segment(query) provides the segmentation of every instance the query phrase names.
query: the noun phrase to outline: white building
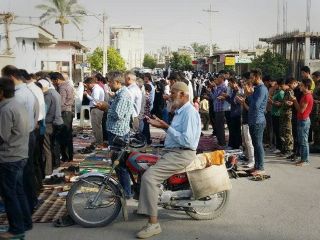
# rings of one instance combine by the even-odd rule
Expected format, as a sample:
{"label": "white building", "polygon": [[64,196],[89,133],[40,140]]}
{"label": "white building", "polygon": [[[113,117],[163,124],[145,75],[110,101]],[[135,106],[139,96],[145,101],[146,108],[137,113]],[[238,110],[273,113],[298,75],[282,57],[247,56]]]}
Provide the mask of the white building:
{"label": "white building", "polygon": [[126,66],[127,69],[131,69],[135,67],[141,68],[143,64],[144,54],[144,41],[143,30],[141,26],[113,26],[110,30],[110,41],[111,47],[115,48],[125,60]]}
{"label": "white building", "polygon": [[6,25],[4,22],[0,22],[0,69],[9,64],[16,66],[16,67],[26,69],[28,72],[33,73],[40,71],[57,71],[66,73],[69,75],[70,79],[76,82],[82,80],[82,67],[80,64],[84,62],[84,53],[89,50],[77,41],[57,40],[54,35],[42,27],[37,25],[31,24],[15,23],[13,22],[8,25],[8,36],[6,33]]}
{"label": "white building", "polygon": [[9,26],[9,31],[8,42],[5,33],[6,26],[2,23],[0,26],[0,68],[8,64],[16,65],[19,68],[23,68],[30,72],[36,72],[41,70],[41,48],[56,44],[57,40],[54,35],[49,32],[42,27],[30,24],[21,24],[11,23]]}
{"label": "white building", "polygon": [[87,48],[77,41],[65,40],[58,40],[55,45],[45,47],[41,49],[41,70],[46,71],[57,71],[63,73],[67,73],[72,81],[78,82],[83,80],[83,68],[82,63],[86,62],[85,61],[85,54],[83,54],[89,50]]}

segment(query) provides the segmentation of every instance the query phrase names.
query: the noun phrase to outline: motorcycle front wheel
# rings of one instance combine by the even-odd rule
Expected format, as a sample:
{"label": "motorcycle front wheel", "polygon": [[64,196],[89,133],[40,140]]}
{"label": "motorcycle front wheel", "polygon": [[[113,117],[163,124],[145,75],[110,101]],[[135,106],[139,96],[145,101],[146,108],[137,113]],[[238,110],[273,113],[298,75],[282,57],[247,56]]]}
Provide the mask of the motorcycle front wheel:
{"label": "motorcycle front wheel", "polygon": [[193,207],[193,211],[186,211],[187,214],[194,219],[199,220],[212,220],[222,215],[226,208],[229,200],[230,191],[223,191],[206,197],[202,199],[196,200],[203,203],[203,206],[199,207]]}
{"label": "motorcycle front wheel", "polygon": [[109,182],[103,183],[103,177],[92,176],[84,178],[73,184],[67,196],[66,205],[68,213],[75,222],[81,226],[90,228],[106,226],[116,219],[121,209],[121,204],[120,193],[116,186]]}

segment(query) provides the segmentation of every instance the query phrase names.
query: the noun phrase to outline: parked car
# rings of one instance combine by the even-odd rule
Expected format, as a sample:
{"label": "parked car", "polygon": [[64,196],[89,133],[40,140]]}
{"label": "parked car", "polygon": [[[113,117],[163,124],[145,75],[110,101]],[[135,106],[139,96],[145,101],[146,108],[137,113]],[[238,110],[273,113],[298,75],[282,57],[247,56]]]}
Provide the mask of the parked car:
{"label": "parked car", "polygon": [[152,73],[152,69],[144,67],[145,68],[140,69],[140,73],[144,74],[145,73]]}

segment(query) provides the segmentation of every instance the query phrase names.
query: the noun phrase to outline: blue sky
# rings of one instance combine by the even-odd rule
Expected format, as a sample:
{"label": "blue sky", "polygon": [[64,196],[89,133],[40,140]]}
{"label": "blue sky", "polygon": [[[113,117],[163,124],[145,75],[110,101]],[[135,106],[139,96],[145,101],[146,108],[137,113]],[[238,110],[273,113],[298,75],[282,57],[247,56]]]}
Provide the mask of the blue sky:
{"label": "blue sky", "polygon": [[[259,37],[273,36],[277,30],[277,0],[156,0],[78,0],[90,13],[102,14],[104,10],[108,16],[108,26],[121,24],[130,25],[141,25],[144,30],[145,47],[147,52],[151,50],[155,51],[162,46],[166,45],[174,49],[182,46],[189,45],[193,42],[205,43],[209,43],[209,16],[201,10],[208,9],[211,3],[214,9],[219,11],[214,18],[213,33],[212,37],[221,49],[234,49],[238,48],[240,43],[241,48],[245,49],[257,44]],[[66,39],[87,40],[82,43],[92,48],[102,44],[101,23],[93,17],[86,17],[83,26],[83,34],[72,25],[66,26]],[[45,0],[0,0],[0,11],[11,11],[20,16],[40,16],[41,12],[33,7],[36,5],[47,1]],[[306,0],[287,0],[288,4],[288,30],[292,30],[296,29],[305,30],[306,22]],[[311,21],[311,31],[320,31],[320,15],[315,11],[320,8],[320,0],[312,0]],[[44,26],[50,31],[60,37],[59,27],[53,23]],[[29,22],[29,18],[16,18],[22,22]],[[36,23],[38,19],[31,19]]]}

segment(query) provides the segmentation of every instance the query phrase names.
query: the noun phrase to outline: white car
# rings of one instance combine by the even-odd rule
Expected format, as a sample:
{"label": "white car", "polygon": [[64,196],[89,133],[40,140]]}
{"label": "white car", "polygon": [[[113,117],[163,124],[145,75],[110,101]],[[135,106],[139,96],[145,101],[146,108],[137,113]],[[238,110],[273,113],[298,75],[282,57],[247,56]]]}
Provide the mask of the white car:
{"label": "white car", "polygon": [[145,68],[140,69],[140,73],[144,74],[145,73],[152,73],[152,69],[148,68],[143,67]]}

